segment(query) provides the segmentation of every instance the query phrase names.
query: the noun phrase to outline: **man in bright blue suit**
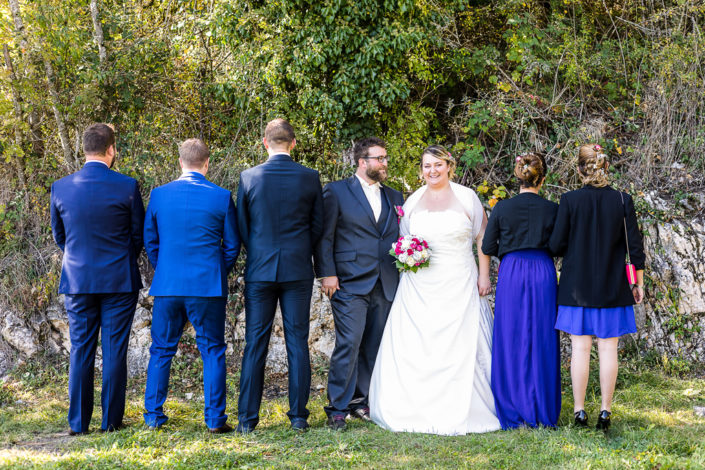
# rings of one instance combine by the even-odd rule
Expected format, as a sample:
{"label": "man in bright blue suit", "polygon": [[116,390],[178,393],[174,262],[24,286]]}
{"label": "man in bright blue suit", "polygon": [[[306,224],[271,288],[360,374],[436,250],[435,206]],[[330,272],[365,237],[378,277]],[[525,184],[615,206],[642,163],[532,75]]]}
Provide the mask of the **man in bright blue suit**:
{"label": "man in bright blue suit", "polygon": [[68,317],[71,343],[69,378],[69,435],[88,433],[93,408],[95,355],[99,334],[102,330],[103,378],[101,397],[103,431],[113,431],[121,427],[124,413],[127,370],[126,358],[129,337],[139,291],[142,286],[137,260],[143,246],[142,231],[144,216],[144,207],[136,180],[111,170],[116,155],[114,130],[107,124],[92,124],[83,133],[83,148],[87,161],[82,169],[53,183],[51,190],[51,222],[54,239],[63,252],[63,257],[59,293],[65,294],[65,305]]}
{"label": "man in bright blue suit", "polygon": [[150,428],[157,429],[168,420],[162,409],[168,393],[170,367],[186,322],[190,321],[196,332],[196,341],[203,361],[205,421],[210,433],[223,433],[232,431],[226,416],[225,311],[228,292],[227,275],[235,264],[240,248],[235,208],[230,192],[208,181],[205,176],[209,166],[209,150],[200,139],[188,139],[179,146],[179,161],[183,172],[179,179],[151,191],[144,227],[145,248],[155,272],[150,292],[154,299],[151,333],[152,339],[145,394],[145,422]]}
{"label": "man in bright blue suit", "polygon": [[270,156],[266,162],[241,173],[237,199],[239,232],[247,251],[245,281],[246,341],[241,372],[237,431],[243,433],[253,430],[258,422],[262,395],[265,363],[277,302],[281,308],[287,352],[289,375],[289,416],[292,428],[303,431],[308,428],[307,420],[309,413],[306,407],[308,401],[311,375],[308,345],[310,305],[313,279],[312,253],[322,233],[323,227],[322,191],[318,173],[293,161],[290,154],[296,143],[293,127],[284,119],[276,119],[267,124],[263,143]]}

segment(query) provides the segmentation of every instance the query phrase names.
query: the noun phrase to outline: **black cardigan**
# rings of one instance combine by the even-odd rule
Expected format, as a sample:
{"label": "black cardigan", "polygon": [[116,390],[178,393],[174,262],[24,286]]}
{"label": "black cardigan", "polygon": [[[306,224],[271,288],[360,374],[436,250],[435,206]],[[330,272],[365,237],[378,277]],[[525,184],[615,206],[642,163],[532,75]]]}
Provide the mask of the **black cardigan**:
{"label": "black cardigan", "polygon": [[551,251],[558,256],[564,256],[559,284],[557,301],[559,305],[607,308],[612,307],[634,305],[634,299],[626,277],[625,266],[626,247],[623,218],[625,213],[631,259],[637,270],[644,269],[645,258],[642,241],[631,196],[624,192],[624,206],[620,197],[620,192],[608,187],[598,188],[589,185],[562,195],[555,225],[549,244]]}
{"label": "black cardigan", "polygon": [[536,194],[529,192],[517,194],[510,199],[501,201],[496,205],[491,214],[486,228],[482,244],[482,250],[484,254],[496,256],[501,259],[509,252],[525,249],[548,249],[548,242],[551,235],[558,208],[557,204],[547,200]]}

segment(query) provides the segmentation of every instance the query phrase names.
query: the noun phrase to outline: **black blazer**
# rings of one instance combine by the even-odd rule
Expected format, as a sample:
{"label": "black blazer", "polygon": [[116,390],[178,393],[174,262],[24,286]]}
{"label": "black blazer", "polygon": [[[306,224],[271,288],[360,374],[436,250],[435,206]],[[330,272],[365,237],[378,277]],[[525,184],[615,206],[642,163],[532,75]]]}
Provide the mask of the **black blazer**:
{"label": "black blazer", "polygon": [[315,253],[316,265],[316,273],[317,277],[338,276],[341,289],[353,294],[365,295],[370,293],[378,279],[380,279],[386,300],[392,301],[398,284],[398,273],[393,259],[388,253],[393,243],[399,238],[399,222],[395,206],[403,206],[403,197],[400,192],[383,185],[381,189],[383,211],[380,217],[379,224],[375,222],[372,209],[356,176],[327,184],[323,191],[325,219],[323,235]]}
{"label": "black blazer", "polygon": [[642,241],[631,196],[623,192],[624,206],[620,197],[620,192],[608,187],[598,188],[588,185],[580,189],[562,194],[555,226],[549,244],[552,252],[558,256],[564,256],[558,290],[558,305],[606,308],[633,305],[634,299],[626,277],[625,266],[626,245],[623,219],[625,215],[629,240],[631,259],[637,270],[644,269],[645,259]]}
{"label": "black blazer", "polygon": [[323,207],[321,186],[318,172],[296,163],[286,154],[272,155],[265,163],[241,172],[237,198],[237,215],[239,234],[247,252],[245,281],[286,282],[313,279],[312,254],[321,236],[323,228]]}
{"label": "black blazer", "polygon": [[482,253],[503,258],[505,254],[515,251],[526,249],[539,249],[548,250],[548,242],[552,232],[558,208],[556,203],[549,201],[534,193],[524,192],[506,200],[500,201],[494,208],[489,218],[482,242]]}

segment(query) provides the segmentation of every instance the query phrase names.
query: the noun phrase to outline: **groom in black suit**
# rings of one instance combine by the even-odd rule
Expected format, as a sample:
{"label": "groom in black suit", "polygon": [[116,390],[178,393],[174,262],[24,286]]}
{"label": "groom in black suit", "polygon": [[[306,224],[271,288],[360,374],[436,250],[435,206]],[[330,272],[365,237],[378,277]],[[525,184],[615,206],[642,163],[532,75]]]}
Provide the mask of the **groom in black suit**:
{"label": "groom in black suit", "polygon": [[393,259],[388,253],[399,234],[399,212],[403,203],[402,193],[381,184],[387,177],[387,155],[385,142],[372,136],[354,144],[353,155],[358,168],[352,177],[326,185],[323,191],[324,207],[324,232],[315,254],[317,276],[322,278],[322,289],[331,299],[336,331],[336,344],[331,358],[328,379],[328,391],[329,405],[325,408],[328,426],[335,430],[344,430],[346,414],[366,421],[370,421],[368,401],[370,379],[389,310],[397,288],[398,274]]}
{"label": "groom in black suit", "polygon": [[323,228],[322,192],[318,172],[304,167],[292,160],[290,153],[296,143],[293,127],[283,119],[275,119],[267,124],[263,142],[270,156],[265,163],[241,172],[237,198],[238,229],[247,254],[245,277],[246,342],[241,371],[237,432],[244,433],[252,431],[257,424],[263,389],[264,368],[277,302],[281,307],[289,371],[289,417],[292,429],[304,431],[308,428],[307,418],[309,413],[306,407],[309,396],[311,374],[308,344],[310,305],[314,272],[312,265],[313,248],[318,244]]}

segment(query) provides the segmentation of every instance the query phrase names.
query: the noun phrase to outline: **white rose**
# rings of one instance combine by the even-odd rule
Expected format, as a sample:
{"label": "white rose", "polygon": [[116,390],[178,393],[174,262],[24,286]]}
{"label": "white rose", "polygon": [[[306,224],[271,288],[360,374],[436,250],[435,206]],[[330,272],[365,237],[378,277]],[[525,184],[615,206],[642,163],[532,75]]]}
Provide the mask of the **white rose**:
{"label": "white rose", "polygon": [[420,261],[423,259],[422,252],[418,251],[416,251],[413,253],[413,257],[416,262]]}
{"label": "white rose", "polygon": [[406,260],[406,264],[411,267],[415,265],[416,263],[416,262],[413,257],[414,256],[409,256]]}
{"label": "white rose", "polygon": [[411,241],[407,239],[404,239],[402,243],[402,248],[403,250],[407,250],[409,249],[411,245]]}
{"label": "white rose", "polygon": [[408,256],[406,252],[405,252],[398,255],[398,259],[401,263],[405,263],[407,260]]}
{"label": "white rose", "polygon": [[421,251],[421,254],[424,260],[428,259],[429,257],[429,253],[427,249],[425,249]]}

